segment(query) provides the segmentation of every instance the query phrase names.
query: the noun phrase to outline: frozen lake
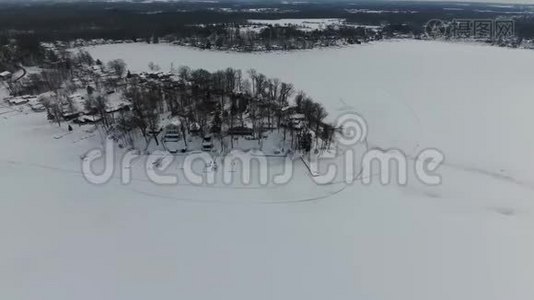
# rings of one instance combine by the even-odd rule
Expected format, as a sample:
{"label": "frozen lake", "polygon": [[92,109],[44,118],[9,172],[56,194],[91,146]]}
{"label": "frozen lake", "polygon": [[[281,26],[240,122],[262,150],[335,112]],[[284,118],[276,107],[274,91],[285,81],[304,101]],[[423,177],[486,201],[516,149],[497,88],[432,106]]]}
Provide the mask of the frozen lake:
{"label": "frozen lake", "polygon": [[[67,131],[47,122],[45,115],[0,108],[0,197],[0,299],[73,299],[88,300],[203,299],[410,300],[473,300],[532,299],[534,295],[534,214],[533,100],[534,90],[534,51],[432,42],[392,41],[370,45],[287,53],[249,54],[209,52],[164,45],[108,45],[88,49],[96,59],[124,58],[133,72],[147,70],[149,61],[160,65],[164,71],[183,64],[195,68],[255,68],[260,72],[292,83],[328,107],[331,120],[348,109],[358,111],[368,120],[370,142],[383,148],[398,147],[412,155],[425,147],[436,147],[446,154],[446,164],[439,170],[444,184],[431,188],[410,180],[406,186],[359,185],[315,187],[308,182],[264,189],[209,188],[186,186],[162,187],[138,180],[127,186],[114,179],[102,186],[89,185],[80,175],[80,155],[98,143],[95,134],[76,127],[72,134],[56,139]],[[282,199],[308,199],[301,202],[283,203]]]}
{"label": "frozen lake", "polygon": [[371,143],[384,148],[397,147],[413,155],[424,147],[436,147],[445,153],[449,162],[494,172],[506,171],[505,175],[519,176],[524,180],[534,181],[534,136],[531,132],[534,88],[534,51],[517,50],[475,45],[453,44],[425,41],[389,41],[375,44],[334,49],[321,49],[286,53],[276,52],[260,54],[227,53],[164,45],[130,44],[100,46],[89,49],[90,54],[105,61],[116,58],[123,58],[133,72],[148,71],[148,64],[153,61],[164,71],[183,65],[214,70],[230,67],[246,70],[253,68],[262,73],[291,83],[325,105],[332,120],[346,110],[354,110],[363,115],[369,124],[369,138]]}

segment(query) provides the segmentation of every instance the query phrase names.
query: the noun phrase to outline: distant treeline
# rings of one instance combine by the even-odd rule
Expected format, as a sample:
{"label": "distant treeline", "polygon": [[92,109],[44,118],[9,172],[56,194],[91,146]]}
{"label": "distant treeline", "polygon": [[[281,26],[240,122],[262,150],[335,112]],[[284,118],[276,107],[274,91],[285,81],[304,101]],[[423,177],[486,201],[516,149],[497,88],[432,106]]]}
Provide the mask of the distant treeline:
{"label": "distant treeline", "polygon": [[[9,39],[27,35],[40,41],[71,40],[79,38],[86,39],[102,38],[107,39],[129,39],[168,35],[189,36],[196,30],[191,24],[242,23],[248,19],[309,18],[343,18],[350,22],[369,25],[402,25],[403,30],[415,33],[420,32],[427,21],[431,19],[447,19],[462,18],[493,19],[499,16],[512,17],[516,20],[516,32],[521,38],[534,38],[534,19],[527,14],[514,14],[509,12],[526,10],[528,6],[518,6],[511,8],[489,6],[485,4],[471,4],[467,6],[457,6],[453,3],[432,3],[424,4],[411,2],[395,3],[390,2],[378,3],[361,2],[357,4],[340,3],[307,3],[287,5],[278,3],[260,2],[239,5],[234,2],[205,3],[199,2],[151,3],[58,3],[22,4],[21,3],[3,4],[0,8],[0,44],[5,44]],[[279,12],[255,12],[253,10],[266,7]],[[451,6],[458,10],[450,10]],[[365,13],[366,10],[375,13]]]}

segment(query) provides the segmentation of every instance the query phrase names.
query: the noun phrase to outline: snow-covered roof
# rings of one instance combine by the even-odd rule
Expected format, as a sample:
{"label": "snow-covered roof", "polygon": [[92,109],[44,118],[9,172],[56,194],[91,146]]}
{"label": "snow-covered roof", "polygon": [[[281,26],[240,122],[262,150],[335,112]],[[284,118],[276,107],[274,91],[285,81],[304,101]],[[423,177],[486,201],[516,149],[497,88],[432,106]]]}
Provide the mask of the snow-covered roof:
{"label": "snow-covered roof", "polygon": [[27,103],[29,102],[29,99],[27,99],[20,97],[16,97],[11,99],[10,98],[9,103],[10,103],[14,105],[17,105]]}
{"label": "snow-covered roof", "polygon": [[128,103],[117,103],[115,104],[109,104],[107,108],[106,107],[106,112],[110,113],[113,112],[114,112],[128,108],[131,105]]}
{"label": "snow-covered roof", "polygon": [[81,99],[84,97],[79,93],[74,93],[76,94],[69,95],[68,98],[71,99]]}
{"label": "snow-covered roof", "polygon": [[297,107],[295,106],[290,105],[286,106],[281,109],[283,113],[284,112],[287,111],[291,109],[295,109]]}
{"label": "snow-covered roof", "polygon": [[97,122],[101,120],[101,117],[96,115],[91,116],[83,115],[82,115],[77,118],[78,123],[79,122],[82,123],[86,123]]}
{"label": "snow-covered roof", "polygon": [[201,129],[200,123],[199,125],[197,122],[195,122],[190,125],[190,130],[193,131],[197,131]]}
{"label": "snow-covered roof", "polygon": [[178,117],[174,117],[169,120],[169,124],[177,127],[181,125],[181,122],[179,118]]}
{"label": "snow-covered roof", "polygon": [[39,99],[47,97],[56,97],[56,93],[52,91],[47,91],[49,92],[42,93],[37,96],[38,100]]}
{"label": "snow-covered roof", "polygon": [[44,108],[44,105],[42,103],[36,102],[38,103],[30,103],[30,107],[33,108],[37,109],[40,108]]}

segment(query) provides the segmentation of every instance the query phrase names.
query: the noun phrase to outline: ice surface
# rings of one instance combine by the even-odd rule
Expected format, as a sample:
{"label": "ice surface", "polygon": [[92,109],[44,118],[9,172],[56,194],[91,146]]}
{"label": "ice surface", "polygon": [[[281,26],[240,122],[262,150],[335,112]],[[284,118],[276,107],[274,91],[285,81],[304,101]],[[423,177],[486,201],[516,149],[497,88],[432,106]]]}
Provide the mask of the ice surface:
{"label": "ice surface", "polygon": [[213,70],[228,67],[256,70],[295,84],[327,107],[331,119],[347,110],[360,111],[369,123],[369,141],[379,147],[398,147],[413,155],[423,147],[437,147],[446,153],[446,165],[440,169],[444,184],[431,188],[410,180],[407,186],[353,185],[315,186],[301,165],[296,181],[282,187],[271,186],[261,189],[226,186],[198,187],[187,185],[160,187],[136,177],[130,185],[122,185],[116,177],[102,187],[88,184],[80,174],[81,154],[99,145],[98,132],[87,132],[88,127],[75,127],[72,133],[47,122],[44,114],[0,108],[0,221],[0,299],[321,299],[424,300],[467,299],[471,300],[532,299],[534,293],[533,168],[532,102],[534,71],[534,52],[468,45],[431,42],[402,41],[335,49],[263,54],[222,53],[162,45],[133,44],[101,46],[88,49],[100,60],[123,58],[133,71],[147,70],[150,60],[169,70],[171,63]]}

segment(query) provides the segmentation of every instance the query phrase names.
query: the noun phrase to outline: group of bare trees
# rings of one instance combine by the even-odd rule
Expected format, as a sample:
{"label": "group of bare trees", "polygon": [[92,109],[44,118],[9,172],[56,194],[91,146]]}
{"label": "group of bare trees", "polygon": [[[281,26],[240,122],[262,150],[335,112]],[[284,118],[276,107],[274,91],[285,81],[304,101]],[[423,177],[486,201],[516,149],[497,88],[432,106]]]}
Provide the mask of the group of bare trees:
{"label": "group of bare trees", "polygon": [[[185,36],[178,37],[173,35],[166,36],[165,40],[173,41],[178,44],[189,45],[205,49],[232,49],[242,51],[267,50],[272,50],[277,49],[281,50],[304,49],[312,48],[318,45],[327,46],[332,45],[339,41],[350,43],[358,43],[377,38],[377,33],[362,27],[335,25],[337,26],[327,26],[320,30],[304,30],[298,26],[294,25],[286,25],[266,26],[262,24],[216,24],[212,25],[199,26],[191,28],[192,32]],[[250,27],[256,26],[261,28],[258,30]]]}
{"label": "group of bare trees", "polygon": [[115,75],[119,77],[122,77],[126,71],[126,63],[121,59],[117,59],[109,61],[107,65],[108,69],[112,70]]}
{"label": "group of bare trees", "polygon": [[[213,135],[221,139],[227,135],[231,136],[230,141],[233,147],[233,134],[244,129],[261,142],[262,134],[267,131],[283,130],[285,140],[290,137],[294,146],[299,147],[298,139],[305,132],[314,131],[317,139],[329,141],[333,133],[332,126],[323,122],[327,115],[323,106],[301,92],[296,93],[294,86],[275,78],[270,78],[252,69],[243,74],[242,71],[230,68],[213,72],[202,69],[191,69],[187,67],[179,67],[173,75],[156,74],[152,73],[147,75],[130,74],[125,94],[132,106],[130,113],[123,116],[119,122],[122,130],[126,136],[128,131],[138,129],[148,142],[153,137],[158,144],[158,133],[162,130],[161,121],[167,117],[180,118],[180,129],[185,138],[188,133],[194,130],[200,135]],[[305,115],[304,124],[298,125],[291,121],[295,114]],[[296,94],[294,105],[290,105],[293,94]]]}
{"label": "group of bare trees", "polygon": [[[184,139],[193,131],[200,136],[213,135],[221,140],[226,136],[231,136],[230,141],[233,147],[233,134],[251,134],[260,143],[265,132],[276,130],[283,133],[283,139],[289,139],[295,148],[301,147],[302,136],[309,132],[314,132],[315,137],[325,142],[329,141],[333,133],[333,127],[324,121],[327,115],[323,106],[300,91],[296,91],[292,84],[273,78],[269,78],[253,69],[244,72],[230,68],[213,72],[202,69],[191,69],[187,67],[172,68],[172,73],[133,74],[128,71],[125,62],[119,59],[111,61],[105,65],[95,60],[86,52],[80,51],[61,58],[61,63],[34,76],[39,86],[38,92],[52,91],[39,99],[46,109],[50,119],[56,121],[60,126],[65,113],[79,110],[79,103],[74,103],[71,95],[79,92],[82,86],[85,90],[83,108],[84,113],[95,116],[105,129],[118,131],[131,143],[137,131],[145,138],[147,143],[152,139],[159,145],[158,137],[164,126],[164,118],[177,118],[181,121],[179,129]],[[110,90],[117,91],[129,104],[129,111],[121,111],[118,117],[109,112],[108,94]],[[304,116],[303,123],[296,123],[293,119],[296,114]]]}

